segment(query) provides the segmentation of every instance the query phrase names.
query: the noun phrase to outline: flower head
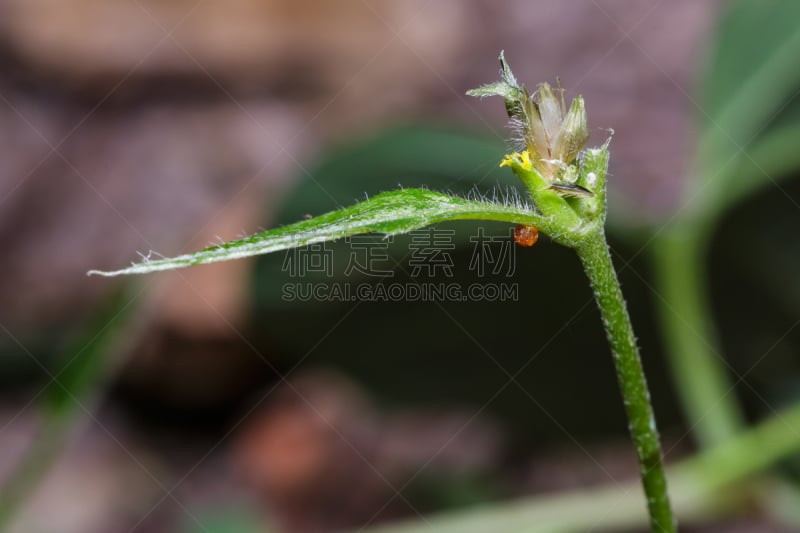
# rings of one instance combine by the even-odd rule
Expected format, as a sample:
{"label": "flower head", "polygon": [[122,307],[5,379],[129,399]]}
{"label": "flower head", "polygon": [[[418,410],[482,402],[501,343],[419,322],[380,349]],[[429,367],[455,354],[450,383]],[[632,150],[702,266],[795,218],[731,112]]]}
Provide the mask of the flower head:
{"label": "flower head", "polygon": [[571,239],[604,223],[606,210],[605,192],[610,137],[602,147],[585,150],[589,135],[583,98],[579,96],[573,99],[568,109],[565,103],[564,92],[559,81],[555,89],[548,83],[539,84],[533,95],[515,78],[501,51],[500,58],[500,80],[469,91],[469,95],[481,97],[498,96],[502,97],[513,128],[519,133],[522,149],[505,156],[500,165],[510,167],[527,189],[536,208],[549,222],[548,234],[561,242],[578,242]]}
{"label": "flower head", "polygon": [[523,130],[526,145],[533,158],[535,167],[546,180],[553,181],[558,177],[558,171],[574,161],[580,152],[586,145],[588,138],[587,120],[583,98],[579,96],[573,100],[568,111],[565,109],[563,90],[559,83],[558,95],[548,83],[541,83],[533,97],[529,97],[529,105],[524,117]]}
{"label": "flower head", "polygon": [[565,105],[563,88],[559,82],[555,90],[547,83],[540,84],[534,94],[530,95],[526,87],[518,83],[501,52],[500,58],[501,68],[499,81],[471,90],[467,94],[480,97],[491,96],[500,96],[504,98],[507,112],[513,124],[519,131],[534,167],[547,182],[563,181],[565,171],[585,147],[588,140],[588,130],[586,113],[583,98],[578,95],[571,103],[568,110]]}

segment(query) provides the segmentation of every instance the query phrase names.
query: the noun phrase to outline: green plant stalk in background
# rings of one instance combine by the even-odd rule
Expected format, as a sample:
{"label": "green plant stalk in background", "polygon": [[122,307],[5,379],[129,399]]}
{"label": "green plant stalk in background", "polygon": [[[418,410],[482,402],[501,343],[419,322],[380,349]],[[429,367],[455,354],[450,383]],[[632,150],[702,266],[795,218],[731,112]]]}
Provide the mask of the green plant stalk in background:
{"label": "green plant stalk in background", "polygon": [[[553,495],[540,495],[515,501],[481,505],[473,509],[449,511],[426,517],[426,524],[414,521],[370,528],[369,533],[483,533],[514,533],[531,530],[532,523],[538,533],[561,533],[569,531],[607,530],[612,532],[640,528],[647,520],[635,485],[614,483],[605,486],[561,492]],[[800,427],[800,404],[777,413],[754,427],[743,430],[725,442],[672,465],[667,470],[669,482],[675,496],[674,507],[685,521],[704,521],[740,510],[752,491],[746,480],[792,455],[800,446],[800,432],[786,431],[787,427]]]}
{"label": "green plant stalk in background", "polygon": [[50,383],[42,393],[42,401],[39,408],[39,427],[35,439],[14,467],[0,488],[0,531],[4,531],[13,523],[22,507],[45,478],[81,425],[89,419],[91,410],[97,405],[106,384],[120,367],[126,352],[122,345],[123,339],[128,339],[137,325],[133,319],[137,307],[130,287],[127,283],[125,287],[114,290],[92,316],[74,344],[65,353],[71,357],[59,370],[48,375]]}
{"label": "green plant stalk in background", "polygon": [[719,343],[715,334],[704,269],[706,262],[704,253],[708,242],[703,233],[683,223],[667,229],[651,243],[652,265],[659,293],[657,305],[661,327],[675,386],[689,425],[699,445],[704,448],[720,444],[731,437],[744,426],[744,419],[735,396],[733,383],[718,349]]}
{"label": "green plant stalk in background", "polygon": [[[650,247],[658,297],[659,320],[675,385],[688,423],[699,445],[705,447],[717,445],[732,437],[743,427],[744,419],[714,326],[707,269],[707,251],[713,233],[733,206],[760,189],[795,173],[800,166],[800,152],[796,148],[800,129],[796,120],[780,125],[780,115],[791,115],[790,108],[797,95],[800,73],[796,67],[800,46],[800,27],[795,22],[800,14],[800,4],[794,0],[777,0],[769,2],[734,0],[726,4],[711,43],[708,61],[701,70],[698,100],[698,138],[684,198],[686,208],[678,212],[669,227],[657,233]],[[765,38],[762,29],[768,22],[771,33]]]}

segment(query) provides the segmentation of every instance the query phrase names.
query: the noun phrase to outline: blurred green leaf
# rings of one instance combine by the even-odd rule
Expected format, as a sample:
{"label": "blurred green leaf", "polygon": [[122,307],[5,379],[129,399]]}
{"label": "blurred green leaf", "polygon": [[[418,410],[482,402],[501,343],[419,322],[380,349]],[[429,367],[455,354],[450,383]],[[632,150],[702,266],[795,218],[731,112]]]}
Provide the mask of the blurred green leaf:
{"label": "blurred green leaf", "polygon": [[[736,188],[749,191],[783,177],[786,173],[769,172],[764,166],[752,163],[760,142],[774,142],[770,137],[769,127],[778,115],[785,112],[800,87],[800,70],[797,66],[800,52],[800,2],[793,0],[767,0],[759,1],[739,0],[729,4],[720,21],[712,51],[700,84],[701,104],[704,115],[701,119],[697,169],[705,179],[714,179],[708,191],[709,207],[724,208],[733,200],[741,199],[741,194],[728,194],[730,174],[736,173]],[[773,151],[772,160],[783,168],[797,165],[797,157],[788,150]],[[728,163],[730,169],[720,178],[717,173]],[[790,158],[785,163],[779,160],[784,157]]]}
{"label": "blurred green leaf", "polygon": [[647,241],[656,275],[662,326],[678,394],[697,439],[707,446],[727,441],[744,420],[731,392],[735,385],[718,355],[721,351],[712,320],[706,264],[714,232],[732,206],[765,187],[777,187],[783,192],[782,199],[798,204],[779,184],[778,180],[791,176],[800,166],[796,141],[800,126],[800,116],[793,101],[800,92],[800,71],[797,67],[800,54],[800,3],[793,0],[736,0],[727,4],[719,21],[699,88],[701,114],[693,172],[697,181],[688,183],[682,210]]}
{"label": "blurred green leaf", "polygon": [[421,126],[401,126],[374,133],[366,137],[335,146],[322,155],[284,199],[275,221],[280,224],[291,223],[308,214],[315,215],[345,206],[364,198],[365,194],[373,195],[398,187],[424,187],[464,194],[476,187],[484,193],[496,187],[519,187],[519,182],[512,174],[499,168],[499,164],[506,149],[503,141],[440,128]]}
{"label": "blurred green leaf", "polygon": [[725,186],[720,193],[720,201],[722,205],[729,206],[736,203],[765,186],[772,185],[780,187],[779,180],[794,176],[800,168],[800,150],[798,146],[800,139],[800,121],[769,130],[748,152],[748,156],[739,158],[739,164],[729,172],[725,174]]}

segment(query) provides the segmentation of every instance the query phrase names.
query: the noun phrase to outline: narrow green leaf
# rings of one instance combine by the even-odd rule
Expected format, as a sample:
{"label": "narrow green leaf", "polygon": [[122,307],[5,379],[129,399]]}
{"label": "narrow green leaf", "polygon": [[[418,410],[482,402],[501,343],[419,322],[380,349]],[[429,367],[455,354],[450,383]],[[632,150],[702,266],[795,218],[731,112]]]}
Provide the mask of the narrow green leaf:
{"label": "narrow green leaf", "polygon": [[89,271],[88,275],[114,276],[128,274],[140,274],[168,270],[241,258],[304,246],[362,233],[400,234],[440,222],[455,220],[489,220],[536,225],[547,233],[549,222],[511,191],[503,202],[467,199],[422,189],[406,189],[384,193],[349,207],[314,218],[264,232],[242,239],[208,247],[199,251],[170,258],[144,261],[116,271]]}
{"label": "narrow green leaf", "polygon": [[477,97],[500,96],[507,100],[519,100],[520,91],[519,88],[510,85],[504,81],[493,82],[471,90],[467,91],[466,95]]}
{"label": "narrow green leaf", "polygon": [[504,100],[507,112],[510,118],[518,117],[527,118],[527,109],[531,103],[529,94],[524,86],[520,86],[505,59],[504,51],[501,51],[499,58],[501,68],[500,72],[501,80],[497,82],[485,85],[467,92],[468,96],[482,97],[491,96],[501,96]]}

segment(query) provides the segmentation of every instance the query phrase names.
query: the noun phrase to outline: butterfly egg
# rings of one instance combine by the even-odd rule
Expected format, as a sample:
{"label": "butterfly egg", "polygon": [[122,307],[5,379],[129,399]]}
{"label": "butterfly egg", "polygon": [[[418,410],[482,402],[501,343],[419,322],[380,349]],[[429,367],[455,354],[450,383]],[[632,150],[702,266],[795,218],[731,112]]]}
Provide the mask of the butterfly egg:
{"label": "butterfly egg", "polygon": [[514,240],[518,245],[526,247],[531,247],[538,241],[539,235],[538,229],[534,226],[520,224],[515,227],[514,234]]}

